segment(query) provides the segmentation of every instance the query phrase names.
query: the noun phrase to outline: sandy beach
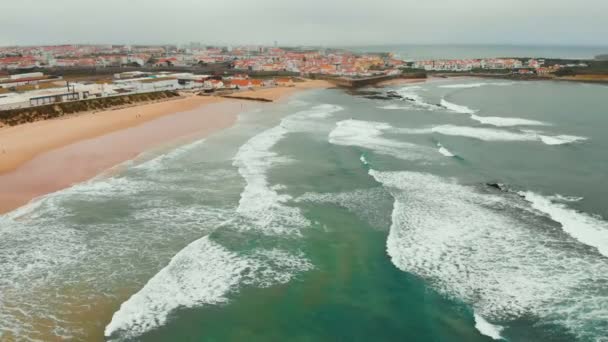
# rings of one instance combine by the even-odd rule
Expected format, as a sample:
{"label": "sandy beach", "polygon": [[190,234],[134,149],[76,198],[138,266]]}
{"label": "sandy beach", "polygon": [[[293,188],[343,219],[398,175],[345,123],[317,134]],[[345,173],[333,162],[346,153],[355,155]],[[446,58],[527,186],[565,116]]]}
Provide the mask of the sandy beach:
{"label": "sandy beach", "polygon": [[[21,206],[38,197],[89,179],[110,168],[157,146],[190,136],[203,137],[233,125],[244,106],[250,107],[262,105],[251,101],[231,100],[213,96],[204,97],[191,95],[173,100],[93,113],[85,113],[11,127],[0,127],[0,213],[5,213]],[[321,81],[297,82],[295,87],[280,87],[240,92],[238,96],[264,98],[276,101],[282,99],[299,90],[331,87],[329,83]]]}

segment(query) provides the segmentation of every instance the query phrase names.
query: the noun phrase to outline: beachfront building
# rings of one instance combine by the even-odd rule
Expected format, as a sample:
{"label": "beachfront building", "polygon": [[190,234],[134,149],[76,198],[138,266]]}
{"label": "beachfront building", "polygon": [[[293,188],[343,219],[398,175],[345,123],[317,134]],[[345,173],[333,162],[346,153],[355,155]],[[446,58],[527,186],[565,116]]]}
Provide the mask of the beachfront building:
{"label": "beachfront building", "polygon": [[0,94],[0,110],[5,110],[21,108],[26,108],[57,103],[81,100],[98,97],[102,97],[117,93],[112,88],[99,84],[89,84],[72,83],[62,87],[58,87],[29,91],[21,93],[10,93]]}

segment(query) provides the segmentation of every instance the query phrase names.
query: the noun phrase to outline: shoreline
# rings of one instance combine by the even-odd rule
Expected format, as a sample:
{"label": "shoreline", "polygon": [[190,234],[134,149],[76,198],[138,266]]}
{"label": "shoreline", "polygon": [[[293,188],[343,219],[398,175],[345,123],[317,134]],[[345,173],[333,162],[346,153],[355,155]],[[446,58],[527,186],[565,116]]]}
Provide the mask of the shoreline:
{"label": "shoreline", "polygon": [[[37,198],[88,180],[124,162],[135,158],[146,151],[190,138],[203,138],[230,127],[236,123],[238,114],[253,107],[263,106],[247,100],[230,99],[213,96],[188,96],[178,99],[144,104],[98,112],[81,113],[56,119],[0,128],[0,186],[3,190],[0,194],[0,215],[10,212]],[[272,101],[279,101],[300,90],[332,87],[327,82],[306,81],[293,87],[280,87],[239,92],[239,96],[247,97],[266,98]]]}
{"label": "shoreline", "polygon": [[465,74],[467,73],[459,74],[447,74],[440,73],[436,74],[427,75],[429,79],[436,78],[450,79],[455,78],[479,78],[496,79],[512,81],[544,81],[565,82],[589,84],[608,85],[608,75],[583,75],[571,76],[555,77],[545,76],[519,77],[515,75],[507,74]]}

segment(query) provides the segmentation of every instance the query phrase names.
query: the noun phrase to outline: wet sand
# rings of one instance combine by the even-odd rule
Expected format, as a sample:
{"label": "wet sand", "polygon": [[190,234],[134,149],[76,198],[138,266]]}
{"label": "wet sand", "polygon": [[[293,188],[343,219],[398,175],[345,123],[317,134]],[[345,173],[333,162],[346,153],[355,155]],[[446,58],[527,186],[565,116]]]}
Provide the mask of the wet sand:
{"label": "wet sand", "polygon": [[[250,101],[229,100],[217,97],[190,96],[180,99],[94,113],[83,114],[11,127],[0,128],[0,214],[8,212],[26,204],[33,199],[87,180],[116,165],[136,157],[147,150],[180,139],[186,139],[190,136],[203,137],[233,125],[244,106],[249,109],[257,105]],[[301,89],[330,87],[328,83],[321,81],[298,82],[296,87],[281,87],[240,92],[239,96],[263,97],[276,101],[288,96]]]}
{"label": "wet sand", "polygon": [[0,173],[5,173],[16,169],[39,154],[86,139],[95,137],[123,129],[136,126],[164,115],[191,110],[203,105],[220,101],[218,97],[208,97],[191,96],[183,98],[128,107],[95,112],[86,112],[50,120],[41,121],[10,127],[0,128]]}
{"label": "wet sand", "polygon": [[237,115],[242,109],[242,103],[237,101],[224,101],[212,103],[194,110],[186,111],[163,117],[128,128],[61,147],[41,154],[23,164],[13,171],[0,175],[0,212],[6,212],[28,203],[32,199],[70,186],[89,179],[102,172],[124,161],[133,159],[146,150],[178,138],[196,134],[201,137],[231,126],[237,120]]}

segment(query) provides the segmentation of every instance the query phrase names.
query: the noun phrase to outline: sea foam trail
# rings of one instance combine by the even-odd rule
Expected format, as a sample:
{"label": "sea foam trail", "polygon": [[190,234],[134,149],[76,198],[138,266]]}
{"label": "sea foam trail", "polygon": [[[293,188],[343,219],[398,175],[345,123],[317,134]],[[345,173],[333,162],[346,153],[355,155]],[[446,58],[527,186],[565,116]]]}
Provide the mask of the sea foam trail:
{"label": "sea foam trail", "polygon": [[[608,283],[608,264],[603,256],[558,229],[543,216],[524,208],[528,205],[518,196],[506,194],[492,194],[479,192],[472,187],[461,185],[452,180],[417,172],[381,172],[370,169],[370,174],[394,196],[392,222],[387,242],[387,251],[393,263],[401,270],[415,274],[425,280],[431,287],[450,298],[455,298],[469,304],[477,315],[492,322],[508,327],[510,321],[530,316],[537,318],[541,324],[555,324],[564,327],[582,340],[596,340],[608,330],[608,301],[603,284]],[[489,332],[489,327],[478,321],[479,328]]]}
{"label": "sea foam trail", "polygon": [[446,148],[440,143],[437,143],[438,149],[439,152],[443,155],[447,157],[455,157],[455,155]]}
{"label": "sea foam trail", "polygon": [[[145,163],[143,167],[130,167],[123,173],[109,177],[100,177],[48,195],[6,215],[0,216],[0,331],[6,332],[5,338],[23,340],[37,336],[46,336],[50,339],[86,340],[85,329],[90,323],[77,318],[92,315],[98,306],[107,303],[107,294],[138,284],[149,275],[150,268],[161,269],[174,254],[173,246],[199,237],[226,220],[228,210],[222,201],[215,201],[211,208],[205,200],[197,201],[215,189],[213,183],[233,178],[239,180],[236,170],[226,175],[222,169],[206,170],[202,172],[166,172],[170,165],[190,157],[185,147]],[[178,194],[186,194],[198,199],[187,205],[174,201]],[[99,211],[102,206],[119,213],[110,217]],[[32,321],[45,322],[44,326],[31,324]],[[172,181],[157,181],[168,176]]]}
{"label": "sea foam trail", "polygon": [[441,105],[447,109],[453,112],[464,114],[473,114],[477,112],[477,111],[465,106],[452,103],[444,99],[441,100]]}
{"label": "sea foam trail", "polygon": [[310,123],[314,124],[316,120],[324,118],[344,108],[327,104],[314,107],[308,110],[302,111],[283,119],[280,124],[257,135],[241,146],[233,160],[234,166],[238,167],[239,172],[247,183],[240,199],[237,213],[247,220],[247,224],[242,228],[247,229],[257,229],[269,234],[300,234],[299,229],[308,225],[308,221],[297,208],[285,204],[292,198],[284,194],[279,194],[275,188],[268,184],[267,173],[273,166],[290,162],[290,159],[273,152],[272,148],[289,133],[303,130],[310,128]]}
{"label": "sea foam trail", "polygon": [[585,141],[588,138],[584,137],[568,135],[549,136],[543,135],[539,135],[540,140],[545,144],[550,145],[561,145],[568,144]]}
{"label": "sea foam trail", "polygon": [[454,89],[458,89],[477,88],[485,86],[510,86],[516,84],[513,82],[481,82],[479,83],[471,83],[457,84],[453,84],[438,86],[441,88]]}
{"label": "sea foam trail", "polygon": [[483,124],[491,125],[499,127],[520,126],[546,126],[549,124],[539,121],[520,118],[502,117],[492,117],[472,115],[470,118]]}
{"label": "sea foam trail", "polygon": [[235,287],[256,266],[254,261],[241,257],[204,237],[192,243],[174,256],[168,265],[147,282],[143,288],[122,304],[120,308],[113,316],[111,322],[105,327],[105,336],[110,337],[120,331],[120,339],[127,339],[136,337],[148,331],[164,325],[170,312],[179,307],[192,307],[207,304],[214,304],[226,301],[225,295]]}
{"label": "sea foam trail", "polygon": [[[550,198],[528,191],[520,193],[526,200],[530,202],[533,208],[545,214],[553,220],[561,224],[563,230],[584,244],[594,247],[603,255],[608,257],[608,222],[596,217],[580,212],[574,210],[561,203],[555,203]],[[563,199],[563,195],[556,198]]]}
{"label": "sea foam trail", "polygon": [[391,105],[387,105],[378,107],[379,109],[390,110],[403,110],[412,109],[412,107],[410,106],[405,106],[393,104],[389,104]]}
{"label": "sea foam trail", "polygon": [[572,143],[585,140],[587,139],[583,137],[567,136],[548,136],[542,135],[535,131],[515,131],[481,127],[459,126],[453,125],[442,125],[428,128],[414,129],[397,128],[392,130],[395,132],[410,134],[425,134],[436,133],[451,136],[458,136],[477,139],[485,141],[537,141],[551,145],[558,145]]}
{"label": "sea foam trail", "polygon": [[388,123],[356,120],[351,120],[339,121],[336,128],[329,133],[329,142],[336,145],[351,146],[355,146],[372,150],[377,153],[387,155],[406,160],[428,159],[432,152],[427,148],[413,144],[385,138],[382,136],[386,132],[390,132],[395,129]]}
{"label": "sea foam trail", "polygon": [[436,126],[431,129],[431,132],[437,133],[445,135],[466,137],[478,139],[486,141],[534,141],[538,140],[537,136],[533,134],[521,133],[504,130],[477,127],[446,125]]}
{"label": "sea foam trail", "polygon": [[503,328],[503,327],[491,324],[492,323],[487,322],[484,318],[477,314],[474,314],[475,322],[475,327],[481,334],[489,337],[495,340],[504,340],[500,334]]}
{"label": "sea foam trail", "polygon": [[147,282],[143,288],[127,300],[113,316],[111,321],[105,328],[105,336],[118,340],[129,340],[166,324],[170,313],[179,308],[190,308],[227,302],[226,295],[237,290],[240,283],[264,287],[279,283],[286,283],[297,273],[312,269],[312,265],[300,255],[293,255],[277,249],[260,251],[248,256],[242,256],[225,248],[207,237],[203,237],[187,246],[174,256],[168,265]]}

